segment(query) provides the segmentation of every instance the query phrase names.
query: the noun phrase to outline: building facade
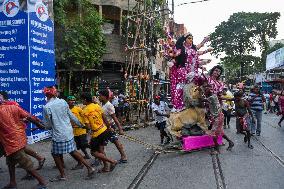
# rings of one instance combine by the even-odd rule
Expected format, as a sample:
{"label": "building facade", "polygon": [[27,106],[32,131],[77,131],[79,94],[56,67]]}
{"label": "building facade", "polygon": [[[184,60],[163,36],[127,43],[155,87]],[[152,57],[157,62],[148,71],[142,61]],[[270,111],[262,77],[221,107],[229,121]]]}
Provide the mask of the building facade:
{"label": "building facade", "polygon": [[126,52],[125,52],[123,43],[121,35],[122,31],[121,26],[122,28],[122,18],[127,15],[128,8],[131,10],[136,3],[136,0],[129,0],[129,7],[128,4],[128,0],[89,0],[96,8],[100,15],[105,21],[102,27],[106,40],[106,51],[102,59],[102,71],[98,81],[99,88],[104,88],[108,87],[113,90],[122,90],[124,86],[123,79]]}

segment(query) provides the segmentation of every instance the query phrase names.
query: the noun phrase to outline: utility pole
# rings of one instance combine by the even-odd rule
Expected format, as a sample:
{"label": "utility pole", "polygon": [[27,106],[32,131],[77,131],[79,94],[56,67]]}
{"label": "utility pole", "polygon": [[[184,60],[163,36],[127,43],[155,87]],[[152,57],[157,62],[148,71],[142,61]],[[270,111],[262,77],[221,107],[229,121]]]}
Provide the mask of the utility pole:
{"label": "utility pole", "polygon": [[81,22],[82,16],[82,9],[81,0],[78,0],[78,14],[80,22]]}
{"label": "utility pole", "polygon": [[172,0],[172,11],[173,21],[174,19],[174,0]]}

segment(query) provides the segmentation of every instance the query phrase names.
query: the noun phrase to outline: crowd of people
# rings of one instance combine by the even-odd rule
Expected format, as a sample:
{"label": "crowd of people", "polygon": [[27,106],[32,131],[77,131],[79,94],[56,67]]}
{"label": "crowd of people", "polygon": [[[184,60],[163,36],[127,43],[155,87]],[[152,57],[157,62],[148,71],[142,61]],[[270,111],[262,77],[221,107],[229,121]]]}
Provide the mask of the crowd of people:
{"label": "crowd of people", "polygon": [[[10,183],[3,188],[17,188],[15,172],[15,168],[17,164],[28,173],[23,179],[35,178],[39,181],[35,188],[47,188],[47,181],[36,171],[42,168],[45,162],[45,157],[34,151],[27,145],[26,124],[30,122],[35,124],[37,128],[30,129],[32,130],[39,129],[51,129],[51,144],[52,142],[51,152],[55,165],[60,174],[49,180],[51,182],[63,181],[68,180],[65,171],[64,154],[69,154],[77,163],[71,170],[81,169],[87,167],[87,174],[86,179],[92,179],[95,172],[103,173],[113,171],[117,164],[122,164],[127,163],[127,157],[123,145],[118,138],[118,134],[124,134],[122,127],[116,115],[115,108],[113,104],[109,102],[111,96],[109,90],[103,90],[99,92],[98,101],[94,101],[92,94],[84,93],[79,97],[83,104],[83,108],[77,105],[75,96],[68,96],[66,101],[58,97],[57,91],[55,86],[47,87],[43,90],[47,100],[46,104],[43,109],[43,119],[41,120],[25,111],[15,102],[8,100],[7,93],[2,91],[0,95],[0,116],[1,120],[0,127],[0,156],[5,155],[7,162],[10,178]],[[105,147],[110,142],[115,145],[121,156],[120,160],[115,160],[105,154]],[[86,148],[90,148],[90,153],[102,167],[100,170],[96,171],[92,164],[86,160],[91,158]],[[38,159],[38,167],[34,167],[33,163],[29,156]],[[81,150],[84,156],[78,151]]]}
{"label": "crowd of people", "polygon": [[[91,179],[96,171],[92,165],[86,160],[91,158],[91,154],[98,161],[102,163],[102,168],[98,172],[102,173],[112,171],[118,163],[127,163],[127,158],[123,145],[118,138],[118,134],[124,134],[122,125],[118,119],[116,114],[117,104],[116,94],[111,94],[110,90],[101,90],[96,101],[91,94],[83,93],[80,97],[81,102],[83,102],[83,108],[77,104],[77,100],[75,96],[68,96],[66,101],[57,97],[58,93],[55,87],[46,87],[44,90],[47,102],[43,110],[43,120],[38,119],[21,108],[18,103],[8,100],[8,95],[3,90],[0,94],[0,116],[1,120],[0,127],[1,156],[5,155],[7,160],[8,169],[10,174],[10,182],[5,188],[16,188],[16,183],[15,168],[18,163],[21,168],[26,170],[27,174],[24,179],[34,178],[38,180],[37,188],[47,188],[47,181],[36,171],[41,169],[45,162],[45,157],[36,152],[27,145],[26,126],[27,123],[33,123],[40,129],[52,129],[52,145],[51,152],[55,165],[59,172],[59,175],[51,179],[50,182],[63,181],[67,180],[64,162],[63,155],[69,153],[77,163],[71,170],[87,168],[87,179]],[[210,128],[204,133],[212,135],[216,144],[214,153],[219,153],[219,146],[217,143],[217,137],[221,135],[229,144],[228,150],[233,149],[234,143],[225,133],[223,129],[231,128],[231,117],[234,113],[236,117],[236,132],[244,135],[244,140],[248,145],[249,148],[253,149],[250,138],[254,135],[260,136],[262,124],[262,113],[276,113],[282,116],[278,124],[281,128],[281,124],[284,119],[284,93],[273,92],[270,94],[261,91],[259,86],[254,86],[248,95],[241,88],[233,94],[226,85],[218,85],[222,88],[216,91],[208,81],[202,84],[204,95],[201,100],[206,110],[206,115]],[[160,96],[155,96],[152,106],[153,111],[156,115],[156,127],[160,130],[161,144],[168,144],[173,140],[173,136],[166,131],[167,123],[167,119],[172,114],[170,109],[165,102],[161,100]],[[106,156],[104,148],[109,142],[113,143],[122,157],[118,161]],[[222,68],[219,66],[215,66],[208,76],[212,79],[219,82],[217,78],[222,74]],[[38,166],[34,167],[30,157],[34,157],[38,162]],[[90,154],[86,151],[90,147]],[[80,149],[83,153],[78,153]],[[88,140],[88,135],[91,136]]]}
{"label": "crowd of people", "polygon": [[[262,114],[272,113],[277,112],[277,114],[282,116],[278,124],[281,128],[281,124],[284,119],[284,100],[282,92],[278,93],[274,91],[269,94],[267,91],[261,91],[259,86],[253,86],[249,94],[244,91],[243,88],[239,88],[234,94],[228,89],[230,85],[226,85],[220,78],[224,69],[220,66],[214,66],[206,75],[204,65],[209,62],[204,62],[199,56],[211,51],[211,47],[202,51],[200,50],[209,39],[209,37],[205,37],[203,41],[198,45],[194,45],[192,34],[188,33],[175,40],[168,32],[167,39],[162,42],[164,49],[164,55],[168,62],[170,68],[171,90],[171,102],[173,106],[172,114],[165,113],[164,102],[154,102],[153,109],[157,116],[157,124],[161,134],[161,144],[166,134],[166,119],[173,115],[173,123],[177,123],[182,119],[183,113],[176,115],[189,109],[196,111],[201,107],[206,111],[205,116],[199,112],[199,115],[205,117],[208,127],[204,127],[203,123],[196,123],[203,129],[206,134],[213,136],[216,152],[219,152],[218,148],[217,137],[220,135],[229,142],[228,150],[231,150],[235,143],[225,134],[224,129],[232,127],[230,123],[232,114],[236,115],[236,132],[244,135],[244,141],[250,149],[253,149],[250,139],[252,135],[261,136]],[[199,96],[195,99],[196,94],[191,89],[201,90]],[[180,136],[179,132],[176,136]],[[175,132],[178,129],[174,128]],[[200,118],[202,121],[204,118]]]}
{"label": "crowd of people", "polygon": [[[232,116],[236,117],[236,134],[241,134],[245,135],[244,141],[248,143],[249,148],[253,149],[253,146],[251,144],[250,139],[252,135],[260,136],[262,129],[262,114],[275,114],[281,116],[277,125],[281,128],[281,124],[284,119],[284,95],[283,91],[281,92],[272,91],[270,94],[265,91],[260,90],[262,86],[256,85],[251,88],[249,93],[245,92],[243,88],[241,89],[235,89],[233,94],[230,90],[228,86],[224,86],[222,91],[215,97],[211,96],[213,91],[211,87],[206,86],[204,91],[205,99],[207,95],[208,104],[208,108],[206,112],[212,115],[219,116],[214,111],[222,110],[222,116],[220,113],[220,119],[218,117],[214,117],[214,120],[220,120],[219,127],[224,129],[231,128],[231,118]],[[167,107],[167,103],[161,100],[159,96],[156,96],[154,103],[152,107],[157,116],[157,127],[160,131],[161,135],[161,143],[166,144],[170,142],[163,143],[163,137],[167,136],[164,131],[166,128],[166,118],[170,117],[169,113],[170,109]],[[226,135],[220,131],[220,134],[224,137],[222,138],[226,138]],[[231,145],[232,147],[234,142],[228,140]]]}
{"label": "crowd of people", "polygon": [[[34,177],[38,182],[36,189],[47,188],[47,181],[36,171],[42,168],[45,162],[45,157],[36,152],[27,145],[26,126],[28,122],[36,125],[36,129],[51,130],[51,153],[56,167],[60,173],[49,181],[51,182],[66,181],[67,177],[65,171],[64,154],[70,154],[77,164],[71,170],[76,170],[86,167],[87,171],[86,179],[92,179],[96,170],[88,160],[93,156],[102,166],[98,173],[112,172],[118,164],[128,163],[127,156],[123,145],[117,135],[124,135],[123,124],[124,120],[119,118],[129,119],[129,104],[123,94],[116,91],[112,92],[108,89],[99,91],[97,99],[88,93],[84,93],[79,96],[68,96],[66,100],[59,98],[57,90],[54,86],[44,88],[43,92],[47,100],[43,110],[43,119],[41,120],[24,110],[15,102],[8,100],[7,94],[3,90],[0,94],[0,156],[6,156],[10,178],[10,182],[4,188],[17,188],[15,168],[17,164],[27,172],[26,178]],[[234,143],[226,133],[224,129],[231,128],[231,117],[233,113],[236,117],[236,132],[244,135],[244,141],[250,149],[254,149],[251,143],[251,135],[260,136],[262,131],[262,113],[276,113],[282,116],[278,124],[280,128],[284,117],[284,92],[279,93],[274,91],[270,94],[261,91],[259,86],[255,85],[247,95],[244,90],[240,89],[233,94],[221,79],[223,69],[220,65],[215,66],[205,75],[203,66],[209,61],[204,61],[198,57],[213,50],[209,48],[201,52],[200,49],[210,40],[208,36],[198,45],[193,45],[193,35],[188,33],[175,40],[170,34],[163,44],[165,57],[169,62],[171,86],[171,102],[174,107],[170,108],[161,96],[155,96],[151,107],[156,116],[156,126],[160,132],[161,145],[168,145],[174,138],[181,139],[180,131],[175,137],[168,128],[167,119],[179,119],[183,112],[189,109],[195,112],[197,123],[191,127],[198,125],[203,130],[202,134],[212,136],[214,143],[214,154],[220,153],[217,139],[221,136],[228,142],[227,150],[232,150]],[[105,148],[108,143],[113,143],[120,154],[120,159],[116,160],[106,155]],[[35,168],[29,156],[36,158],[39,165]],[[84,104],[78,106],[78,99]],[[184,115],[189,117],[192,115]]]}

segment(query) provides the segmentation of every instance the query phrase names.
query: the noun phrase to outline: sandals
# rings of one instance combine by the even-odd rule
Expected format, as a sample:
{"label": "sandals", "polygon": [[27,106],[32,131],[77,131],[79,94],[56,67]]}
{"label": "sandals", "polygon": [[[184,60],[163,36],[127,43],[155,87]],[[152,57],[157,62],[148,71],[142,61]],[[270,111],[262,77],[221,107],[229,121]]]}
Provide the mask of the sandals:
{"label": "sandals", "polygon": [[91,164],[92,167],[98,166],[102,165],[101,161],[97,159],[95,159]]}
{"label": "sandals", "polygon": [[35,179],[31,174],[27,173],[24,177],[21,178],[21,180],[34,180]]}
{"label": "sandals", "polygon": [[89,180],[93,178],[95,173],[96,173],[96,169],[93,168],[91,172],[89,172],[86,178],[85,179],[85,180]]}
{"label": "sandals", "polygon": [[49,188],[45,185],[38,184],[33,188],[36,189],[47,189]]}
{"label": "sandals", "polygon": [[244,142],[247,143],[248,139],[246,135],[244,138]]}
{"label": "sandals", "polygon": [[56,182],[63,181],[67,181],[67,178],[65,177],[58,176],[56,177],[48,180],[51,182]]}
{"label": "sandals", "polygon": [[249,147],[247,148],[253,149],[254,148],[251,144],[247,146]]}
{"label": "sandals", "polygon": [[72,166],[71,170],[76,170],[83,169],[85,167],[82,165],[77,165],[73,167]]}
{"label": "sandals", "polygon": [[5,186],[1,189],[17,189],[17,186],[12,186],[6,185],[8,186]]}
{"label": "sandals", "polygon": [[118,162],[115,163],[110,165],[110,172],[114,170],[118,163]]}
{"label": "sandals", "polygon": [[98,173],[103,173],[112,172],[118,164],[118,162],[117,162],[113,164],[111,164],[109,169],[105,169],[103,168],[98,171]]}
{"label": "sandals", "polygon": [[234,143],[232,142],[230,142],[228,147],[227,150],[227,151],[231,151],[234,146]]}
{"label": "sandals", "polygon": [[121,159],[117,161],[118,163],[119,164],[123,164],[128,162],[127,159]]}
{"label": "sandals", "polygon": [[39,164],[37,169],[35,170],[39,170],[42,169],[43,166],[46,160],[46,158],[45,158],[42,160],[38,161],[38,165]]}
{"label": "sandals", "polygon": [[99,170],[98,169],[98,173],[107,173],[111,171],[103,168]]}

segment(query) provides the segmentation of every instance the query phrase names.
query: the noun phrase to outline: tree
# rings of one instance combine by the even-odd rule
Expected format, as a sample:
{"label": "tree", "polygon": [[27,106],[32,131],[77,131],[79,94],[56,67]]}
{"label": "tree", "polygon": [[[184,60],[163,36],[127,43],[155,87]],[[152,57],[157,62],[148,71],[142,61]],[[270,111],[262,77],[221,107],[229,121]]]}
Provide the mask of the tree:
{"label": "tree", "polygon": [[[263,71],[265,67],[263,65],[266,57],[268,40],[271,38],[275,38],[277,34],[276,22],[280,15],[279,13],[250,13],[241,12],[232,14],[228,21],[222,23],[216,27],[215,31],[211,35],[211,44],[214,49],[213,53],[218,57],[223,53],[226,53],[222,63],[226,69],[232,70],[230,64],[231,64],[238,68],[238,70],[234,69],[236,73],[229,72],[230,74],[239,77],[241,81],[243,76],[249,72],[246,70]],[[262,51],[262,56],[260,57],[254,56],[252,55],[256,50],[257,45],[259,45]]]}
{"label": "tree", "polygon": [[[61,0],[59,1],[54,1],[55,23],[56,31],[55,29],[56,42],[57,62],[60,62],[59,67],[68,69],[73,68],[93,68],[101,63],[102,56],[105,51],[105,40],[101,28],[103,22],[95,8],[89,1],[85,0]],[[79,8],[84,6],[84,9]]]}
{"label": "tree", "polygon": [[268,53],[267,52],[269,48],[268,42],[271,38],[275,38],[276,37],[278,33],[276,25],[277,21],[280,17],[280,13],[277,12],[273,13],[251,13],[248,15],[254,19],[251,19],[252,30],[255,35],[255,38],[261,48],[261,59],[259,67],[262,67],[262,70],[265,70],[266,64],[266,57]]}
{"label": "tree", "polygon": [[284,44],[282,43],[276,43],[276,44],[267,50],[267,55],[279,49],[284,47]]}

